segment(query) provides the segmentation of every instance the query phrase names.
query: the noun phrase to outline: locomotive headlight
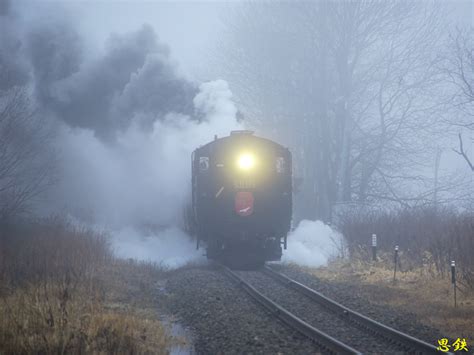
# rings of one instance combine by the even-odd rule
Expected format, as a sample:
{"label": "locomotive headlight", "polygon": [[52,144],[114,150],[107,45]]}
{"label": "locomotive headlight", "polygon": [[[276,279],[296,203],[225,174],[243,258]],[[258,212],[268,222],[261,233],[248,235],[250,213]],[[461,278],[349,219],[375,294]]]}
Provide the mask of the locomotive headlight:
{"label": "locomotive headlight", "polygon": [[251,170],[255,165],[255,157],[251,154],[247,153],[243,153],[238,157],[237,164],[240,170]]}

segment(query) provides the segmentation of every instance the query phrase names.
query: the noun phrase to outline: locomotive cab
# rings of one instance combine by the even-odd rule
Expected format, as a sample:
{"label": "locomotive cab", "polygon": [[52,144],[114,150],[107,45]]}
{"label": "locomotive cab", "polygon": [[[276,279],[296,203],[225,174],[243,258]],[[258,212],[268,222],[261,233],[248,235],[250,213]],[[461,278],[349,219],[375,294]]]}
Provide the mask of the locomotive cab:
{"label": "locomotive cab", "polygon": [[286,236],[290,228],[292,204],[291,163],[291,155],[288,149],[270,140],[255,136],[249,131],[233,131],[230,136],[215,140],[195,150],[192,156],[192,204],[198,242],[203,240],[207,245],[207,258],[227,261],[232,258],[241,260],[250,259],[260,262],[271,260],[279,260],[282,254],[281,244],[286,245]]}

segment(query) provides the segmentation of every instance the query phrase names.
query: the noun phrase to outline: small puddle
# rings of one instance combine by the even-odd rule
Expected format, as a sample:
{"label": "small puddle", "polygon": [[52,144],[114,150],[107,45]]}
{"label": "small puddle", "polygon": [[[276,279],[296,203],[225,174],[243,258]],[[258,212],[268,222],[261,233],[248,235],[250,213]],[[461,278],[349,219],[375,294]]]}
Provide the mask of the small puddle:
{"label": "small puddle", "polygon": [[169,350],[171,355],[181,355],[196,354],[194,347],[193,340],[191,332],[176,321],[169,317],[165,317],[160,320],[166,328],[170,331],[170,335],[174,338],[171,346]]}
{"label": "small puddle", "polygon": [[[160,320],[163,325],[168,329],[170,334],[173,338],[172,344],[169,350],[171,355],[186,355],[190,354],[192,355],[196,354],[194,347],[192,332],[179,323],[178,321],[171,316],[167,315],[162,315]],[[165,296],[169,294],[166,289],[166,280],[159,280],[156,284],[156,288],[159,293]]]}

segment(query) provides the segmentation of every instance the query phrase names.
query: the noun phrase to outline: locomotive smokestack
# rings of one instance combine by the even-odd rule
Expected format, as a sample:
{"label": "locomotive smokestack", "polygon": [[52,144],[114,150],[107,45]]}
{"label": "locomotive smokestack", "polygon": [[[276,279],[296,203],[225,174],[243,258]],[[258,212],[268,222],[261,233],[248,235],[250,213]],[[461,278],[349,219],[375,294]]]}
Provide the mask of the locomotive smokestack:
{"label": "locomotive smokestack", "polygon": [[250,130],[234,130],[230,132],[230,135],[237,135],[241,134],[242,135],[253,135],[254,133],[254,131]]}

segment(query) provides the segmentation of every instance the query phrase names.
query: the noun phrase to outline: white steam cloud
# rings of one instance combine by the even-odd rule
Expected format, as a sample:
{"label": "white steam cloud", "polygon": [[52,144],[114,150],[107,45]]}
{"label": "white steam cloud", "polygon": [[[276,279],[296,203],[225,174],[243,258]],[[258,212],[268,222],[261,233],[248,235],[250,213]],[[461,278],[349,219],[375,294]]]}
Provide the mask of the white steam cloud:
{"label": "white steam cloud", "polygon": [[282,262],[291,263],[303,266],[315,267],[326,265],[331,256],[335,256],[338,252],[343,240],[341,234],[335,231],[329,226],[320,221],[316,221],[302,220],[294,231],[289,234],[288,239],[287,250],[283,253]]}
{"label": "white steam cloud", "polygon": [[115,233],[113,247],[115,253],[118,257],[125,258],[130,258],[154,262],[165,268],[171,269],[180,267],[190,262],[201,262],[205,260],[202,250],[197,251],[195,245],[183,231],[176,227],[170,227],[155,235],[144,236],[135,229],[131,228],[125,228]]}
{"label": "white steam cloud", "polygon": [[240,128],[236,120],[236,108],[232,101],[232,95],[225,80],[216,80],[201,85],[193,101],[197,115],[204,117],[200,122],[182,114],[170,113],[162,120],[154,121],[151,131],[145,131],[136,125],[119,134],[115,143],[104,142],[89,130],[64,128],[57,145],[62,149],[61,162],[63,178],[55,192],[53,200],[57,205],[53,208],[67,211],[79,219],[96,226],[104,226],[113,234],[112,245],[118,256],[156,262],[168,267],[177,267],[189,261],[202,259],[202,251],[196,251],[194,243],[181,229],[184,206],[190,201],[191,161],[191,151],[213,139],[214,135],[228,135],[230,130]]}

